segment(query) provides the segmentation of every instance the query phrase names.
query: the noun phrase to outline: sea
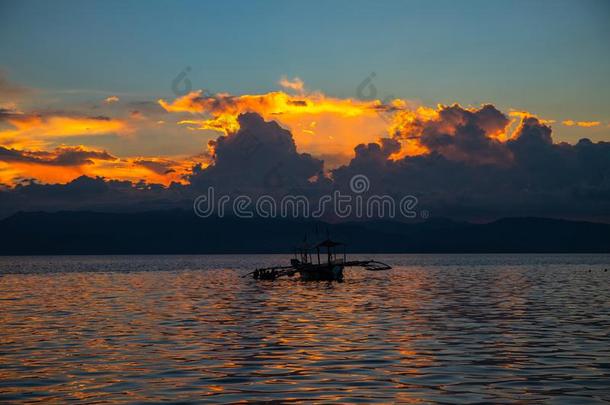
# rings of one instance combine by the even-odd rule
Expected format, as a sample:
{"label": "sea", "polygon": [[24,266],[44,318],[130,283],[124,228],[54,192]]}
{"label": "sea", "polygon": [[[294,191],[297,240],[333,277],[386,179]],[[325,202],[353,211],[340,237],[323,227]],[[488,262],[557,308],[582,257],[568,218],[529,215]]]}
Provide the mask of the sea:
{"label": "sea", "polygon": [[288,263],[290,255],[101,256],[0,257],[0,403],[241,403],[548,403],[565,404],[608,403],[610,399],[610,255],[579,254],[387,255],[358,254],[349,259],[377,259],[394,266],[392,270],[373,272],[358,268],[346,269],[344,282],[300,282],[296,277],[265,282],[242,276],[257,267]]}

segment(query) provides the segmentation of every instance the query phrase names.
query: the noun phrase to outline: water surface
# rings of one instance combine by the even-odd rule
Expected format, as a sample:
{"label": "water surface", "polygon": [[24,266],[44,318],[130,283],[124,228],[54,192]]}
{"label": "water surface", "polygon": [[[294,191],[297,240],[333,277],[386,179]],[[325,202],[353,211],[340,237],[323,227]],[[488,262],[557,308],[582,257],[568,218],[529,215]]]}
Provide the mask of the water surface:
{"label": "water surface", "polygon": [[592,403],[610,401],[610,270],[610,255],[391,255],[375,256],[395,266],[393,271],[373,273],[362,270],[346,270],[345,282],[299,282],[295,280],[256,281],[239,277],[254,267],[286,262],[287,256],[178,256],[0,257],[0,402],[75,401],[106,403],[175,401],[192,402],[281,401],[344,402],[521,402]]}

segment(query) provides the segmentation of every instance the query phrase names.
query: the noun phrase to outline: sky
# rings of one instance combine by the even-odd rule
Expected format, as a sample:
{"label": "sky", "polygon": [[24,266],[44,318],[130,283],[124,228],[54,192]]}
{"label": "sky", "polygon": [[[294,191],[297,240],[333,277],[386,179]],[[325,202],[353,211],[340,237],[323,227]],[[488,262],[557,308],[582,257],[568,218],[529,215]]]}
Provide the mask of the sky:
{"label": "sky", "polygon": [[[7,191],[32,180],[42,184],[67,184],[82,176],[169,186],[173,183],[189,186],[198,170],[219,171],[218,145],[229,144],[240,131],[240,113],[255,113],[289,131],[297,152],[322,161],[322,177],[335,178],[372,143],[383,149],[387,138],[398,142],[384,158],[393,162],[441,154],[445,159],[473,164],[504,164],[519,154],[507,146],[523,133],[529,118],[551,131],[551,145],[576,145],[582,137],[601,145],[610,140],[610,4],[606,1],[333,1],[329,2],[241,1],[204,2],[196,1],[0,1],[0,182]],[[491,154],[439,141],[430,133],[454,136],[469,122],[499,146]]]}
{"label": "sky", "polygon": [[258,93],[274,90],[279,76],[301,77],[310,87],[338,97],[354,97],[357,84],[372,71],[377,72],[380,89],[401,98],[419,99],[428,104],[459,102],[465,104],[493,102],[502,107],[519,107],[547,115],[569,115],[581,119],[607,119],[610,89],[606,77],[610,69],[609,34],[610,7],[606,1],[465,1],[357,1],[303,2],[262,1],[245,4],[239,1],[208,2],[126,1],[26,1],[1,1],[2,66],[10,72],[12,79],[25,85],[50,91],[80,90],[87,97],[85,90],[155,96],[169,95],[169,82],[186,66],[192,66],[192,82],[215,92]]}

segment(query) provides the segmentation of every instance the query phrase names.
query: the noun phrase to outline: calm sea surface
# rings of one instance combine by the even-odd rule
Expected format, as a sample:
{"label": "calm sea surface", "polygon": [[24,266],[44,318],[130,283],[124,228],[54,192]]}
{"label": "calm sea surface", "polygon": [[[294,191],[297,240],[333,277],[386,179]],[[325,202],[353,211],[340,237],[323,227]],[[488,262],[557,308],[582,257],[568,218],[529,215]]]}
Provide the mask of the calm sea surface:
{"label": "calm sea surface", "polygon": [[335,402],[436,402],[607,403],[610,399],[610,255],[408,255],[356,256],[352,258],[377,258],[396,266],[392,271],[375,273],[362,270],[346,270],[345,282],[256,281],[239,277],[254,267],[287,262],[288,256],[125,256],[0,258],[0,402],[73,401],[103,403],[179,401],[186,402],[290,401]]}

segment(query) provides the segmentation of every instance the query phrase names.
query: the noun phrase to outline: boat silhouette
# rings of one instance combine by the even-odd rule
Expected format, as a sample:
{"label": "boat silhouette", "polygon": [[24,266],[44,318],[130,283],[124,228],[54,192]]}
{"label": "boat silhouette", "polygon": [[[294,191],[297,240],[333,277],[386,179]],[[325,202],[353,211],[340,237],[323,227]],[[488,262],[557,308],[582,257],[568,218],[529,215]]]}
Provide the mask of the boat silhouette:
{"label": "boat silhouette", "polygon": [[[343,281],[343,271],[345,267],[362,267],[370,271],[391,270],[391,266],[379,261],[373,260],[348,261],[346,255],[344,243],[331,240],[332,239],[326,239],[314,245],[309,245],[305,242],[295,248],[294,257],[287,266],[275,266],[258,268],[242,277],[251,276],[255,279],[260,280],[274,280],[280,277],[290,277],[298,275],[302,281]],[[342,253],[338,255],[337,251],[339,247],[343,248]]]}

